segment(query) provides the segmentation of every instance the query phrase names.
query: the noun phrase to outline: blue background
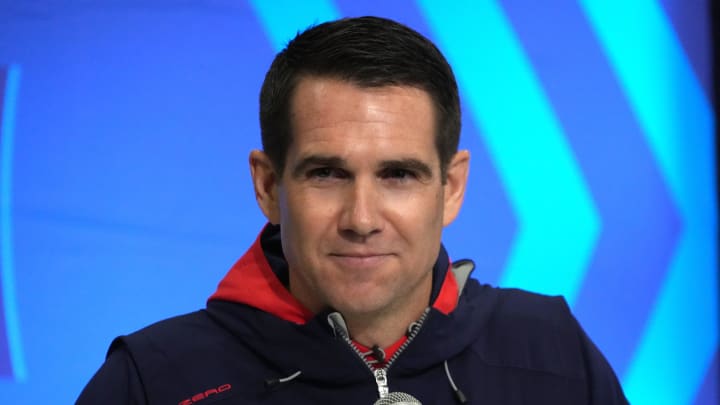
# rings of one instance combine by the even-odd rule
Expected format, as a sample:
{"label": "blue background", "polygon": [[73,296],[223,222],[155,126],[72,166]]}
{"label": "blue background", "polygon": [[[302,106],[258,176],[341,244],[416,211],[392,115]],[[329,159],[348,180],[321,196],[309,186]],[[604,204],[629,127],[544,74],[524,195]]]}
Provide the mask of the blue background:
{"label": "blue background", "polygon": [[610,360],[633,404],[717,404],[717,229],[709,25],[706,2],[673,0],[491,1],[355,1],[105,0],[16,2],[0,0],[0,396],[18,404],[72,401],[102,362],[110,339],[166,317],[200,308],[225,272],[253,240],[265,221],[254,202],[247,165],[248,150],[260,147],[257,113],[258,88],[274,55],[300,28],[337,17],[373,14],[394,18],[417,29],[439,44],[456,71],[463,100],[462,146],[472,151],[469,192],[459,219],[447,229],[444,240],[453,258],[472,257],[479,266],[473,276],[484,282],[566,296],[578,318]]}

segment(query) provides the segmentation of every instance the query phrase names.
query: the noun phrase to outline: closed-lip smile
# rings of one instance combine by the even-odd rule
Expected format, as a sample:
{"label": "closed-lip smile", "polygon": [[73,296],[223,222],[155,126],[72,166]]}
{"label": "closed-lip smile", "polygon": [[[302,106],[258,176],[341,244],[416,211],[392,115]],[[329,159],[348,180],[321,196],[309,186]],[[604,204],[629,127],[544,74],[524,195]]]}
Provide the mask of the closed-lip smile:
{"label": "closed-lip smile", "polygon": [[389,256],[391,253],[375,252],[335,252],[330,254],[330,256],[340,257],[359,258],[367,258],[374,257]]}
{"label": "closed-lip smile", "polygon": [[342,264],[343,267],[373,267],[381,264],[384,260],[392,255],[388,253],[374,252],[339,252],[337,253],[330,253],[330,258]]}

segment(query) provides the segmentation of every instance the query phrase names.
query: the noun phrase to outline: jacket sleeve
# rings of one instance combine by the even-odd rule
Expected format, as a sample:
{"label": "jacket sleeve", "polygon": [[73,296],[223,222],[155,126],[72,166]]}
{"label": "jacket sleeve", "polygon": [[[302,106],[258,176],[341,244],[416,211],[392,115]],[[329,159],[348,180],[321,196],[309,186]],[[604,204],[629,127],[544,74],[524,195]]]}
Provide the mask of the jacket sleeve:
{"label": "jacket sleeve", "polygon": [[111,346],[105,362],[85,387],[76,401],[76,405],[89,405],[93,404],[114,405],[142,405],[146,404],[144,389],[135,364],[125,345],[119,345],[117,340]]}

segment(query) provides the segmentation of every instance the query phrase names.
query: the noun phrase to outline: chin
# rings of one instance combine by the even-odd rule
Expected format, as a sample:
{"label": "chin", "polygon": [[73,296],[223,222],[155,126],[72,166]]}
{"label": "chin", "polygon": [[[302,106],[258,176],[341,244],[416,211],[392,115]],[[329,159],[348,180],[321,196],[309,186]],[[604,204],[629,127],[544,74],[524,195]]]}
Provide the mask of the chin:
{"label": "chin", "polygon": [[336,305],[332,305],[335,309],[345,316],[359,316],[375,314],[382,311],[386,306],[385,300],[375,298],[365,295],[355,299],[346,296],[336,300]]}

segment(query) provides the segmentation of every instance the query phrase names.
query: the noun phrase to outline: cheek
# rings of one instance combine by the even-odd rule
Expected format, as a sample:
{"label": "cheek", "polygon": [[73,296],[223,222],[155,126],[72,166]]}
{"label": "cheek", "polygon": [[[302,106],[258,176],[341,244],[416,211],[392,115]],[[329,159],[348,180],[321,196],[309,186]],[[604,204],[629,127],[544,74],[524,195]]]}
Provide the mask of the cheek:
{"label": "cheek", "polygon": [[301,190],[289,190],[281,196],[281,208],[280,212],[283,247],[288,259],[307,261],[313,257],[313,251],[323,246],[322,240],[332,228],[333,206],[330,201],[317,198]]}
{"label": "cheek", "polygon": [[283,197],[281,208],[281,215],[282,223],[296,227],[298,232],[312,232],[333,218],[336,205],[331,197],[316,193],[310,193],[305,190],[291,191]]}
{"label": "cheek", "polygon": [[422,228],[429,228],[428,231],[442,225],[443,209],[443,197],[441,191],[433,190],[424,190],[424,192],[419,192],[407,194],[395,193],[386,193],[382,196],[386,212],[392,213],[391,217],[403,224],[403,227]]}

